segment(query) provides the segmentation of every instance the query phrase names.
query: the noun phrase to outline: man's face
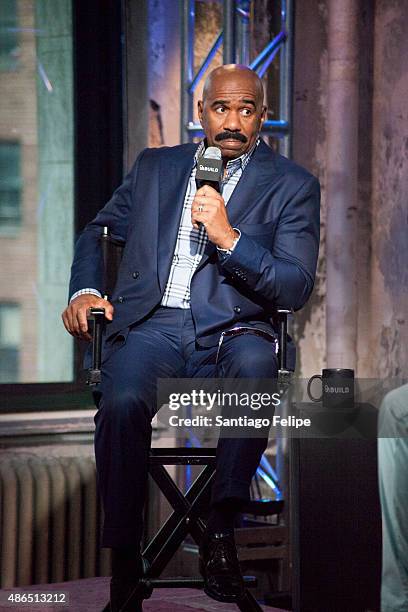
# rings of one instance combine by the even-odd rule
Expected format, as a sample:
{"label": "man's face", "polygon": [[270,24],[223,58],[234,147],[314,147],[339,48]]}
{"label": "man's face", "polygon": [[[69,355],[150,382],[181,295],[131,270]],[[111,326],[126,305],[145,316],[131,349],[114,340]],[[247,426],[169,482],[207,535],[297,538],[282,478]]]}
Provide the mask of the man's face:
{"label": "man's face", "polygon": [[237,158],[249,150],[256,141],[266,115],[266,108],[262,105],[263,97],[252,74],[246,71],[222,71],[213,77],[202,101],[198,101],[198,114],[208,142],[208,146],[218,146],[221,150],[223,159],[227,160]]}

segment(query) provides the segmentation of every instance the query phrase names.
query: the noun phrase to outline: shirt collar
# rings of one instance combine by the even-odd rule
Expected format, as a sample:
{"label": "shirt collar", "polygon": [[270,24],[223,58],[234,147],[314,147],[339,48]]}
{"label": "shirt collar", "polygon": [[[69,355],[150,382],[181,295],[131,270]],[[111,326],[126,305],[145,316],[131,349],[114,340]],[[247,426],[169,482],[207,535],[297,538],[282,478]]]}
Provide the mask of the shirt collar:
{"label": "shirt collar", "polygon": [[[243,171],[247,165],[254,151],[259,144],[260,138],[258,137],[251,149],[239,157],[228,161],[226,166],[228,174],[231,174],[231,171],[236,171],[239,167]],[[205,139],[200,142],[194,157],[194,165],[196,165],[198,157],[200,157],[204,152],[206,148],[206,143]]]}

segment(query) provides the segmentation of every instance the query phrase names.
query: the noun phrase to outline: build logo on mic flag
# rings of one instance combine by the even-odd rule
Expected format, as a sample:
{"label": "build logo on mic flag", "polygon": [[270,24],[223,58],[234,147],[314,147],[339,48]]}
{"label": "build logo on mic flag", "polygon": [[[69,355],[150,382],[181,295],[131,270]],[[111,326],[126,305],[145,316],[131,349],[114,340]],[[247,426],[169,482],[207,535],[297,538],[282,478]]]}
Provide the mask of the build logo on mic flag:
{"label": "build logo on mic flag", "polygon": [[197,188],[208,185],[220,192],[220,188],[223,170],[223,163],[221,157],[221,150],[217,147],[208,147],[204,153],[204,155],[198,158],[197,162],[196,179]]}

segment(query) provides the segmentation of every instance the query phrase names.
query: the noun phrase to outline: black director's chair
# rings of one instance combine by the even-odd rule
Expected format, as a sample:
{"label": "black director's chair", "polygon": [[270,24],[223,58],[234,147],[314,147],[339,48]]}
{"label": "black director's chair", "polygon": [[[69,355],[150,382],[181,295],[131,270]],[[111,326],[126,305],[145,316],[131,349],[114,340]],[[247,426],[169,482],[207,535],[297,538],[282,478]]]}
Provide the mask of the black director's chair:
{"label": "black director's chair", "polygon": [[[150,452],[149,473],[174,510],[142,553],[145,567],[145,573],[139,592],[144,599],[149,598],[154,588],[202,588],[205,582],[200,578],[158,578],[187,536],[191,536],[199,547],[205,530],[205,518],[210,496],[211,487],[215,474],[216,448],[152,448]],[[124,242],[115,239],[109,235],[108,227],[104,227],[101,239],[101,247],[103,259],[104,287],[103,299],[108,299],[113,290],[124,246]],[[101,353],[102,337],[105,324],[105,309],[91,308],[89,318],[93,321],[92,366],[88,372],[87,384],[92,385],[98,384],[101,379]],[[287,322],[288,310],[278,310],[276,316],[279,324],[278,357],[278,391],[283,394],[290,382],[291,372],[286,368]],[[199,465],[204,467],[191,485],[186,493],[182,492],[166,470],[166,465]],[[242,513],[260,516],[279,515],[283,509],[283,500],[256,501],[252,500],[242,509]],[[252,594],[246,589],[244,597],[236,605],[243,612],[260,612],[262,609]],[[243,577],[247,587],[256,586],[256,579],[252,577]],[[109,612],[110,608],[108,603],[103,612]]]}

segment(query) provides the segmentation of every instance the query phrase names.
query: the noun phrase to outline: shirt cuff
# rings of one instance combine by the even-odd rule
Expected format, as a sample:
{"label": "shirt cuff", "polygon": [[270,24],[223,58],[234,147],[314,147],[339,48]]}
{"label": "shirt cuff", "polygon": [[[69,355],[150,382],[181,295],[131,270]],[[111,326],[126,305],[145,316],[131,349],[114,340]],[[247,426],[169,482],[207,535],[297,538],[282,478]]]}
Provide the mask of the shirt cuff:
{"label": "shirt cuff", "polygon": [[74,293],[71,297],[69,301],[71,303],[75,298],[81,296],[79,295],[89,294],[94,295],[101,298],[102,297],[101,293],[97,290],[92,288],[84,288]]}

